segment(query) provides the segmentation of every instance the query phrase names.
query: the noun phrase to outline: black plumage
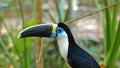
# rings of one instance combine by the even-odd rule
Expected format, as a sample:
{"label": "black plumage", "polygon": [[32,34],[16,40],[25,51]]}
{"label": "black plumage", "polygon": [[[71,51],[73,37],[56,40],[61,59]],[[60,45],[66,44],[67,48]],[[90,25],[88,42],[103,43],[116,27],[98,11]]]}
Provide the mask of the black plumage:
{"label": "black plumage", "polygon": [[59,23],[58,26],[59,27],[63,28],[67,34],[68,35],[68,39],[69,45],[67,58],[68,62],[72,68],[100,68],[96,61],[95,61],[93,57],[84,50],[79,47],[76,43],[69,28],[64,24],[63,23]]}

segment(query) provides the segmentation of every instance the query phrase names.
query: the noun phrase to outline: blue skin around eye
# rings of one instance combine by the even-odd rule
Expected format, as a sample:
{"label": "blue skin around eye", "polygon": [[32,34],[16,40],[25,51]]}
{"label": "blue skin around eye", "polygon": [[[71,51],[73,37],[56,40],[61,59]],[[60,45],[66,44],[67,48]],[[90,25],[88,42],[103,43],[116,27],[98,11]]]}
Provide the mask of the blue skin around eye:
{"label": "blue skin around eye", "polygon": [[[57,29],[58,34],[62,34],[64,31],[62,28],[58,27],[58,31]],[[60,30],[60,31],[59,32],[59,30]]]}
{"label": "blue skin around eye", "polygon": [[51,37],[51,38],[55,38],[56,36],[56,32],[52,32]]}
{"label": "blue skin around eye", "polygon": [[[58,35],[56,34],[61,34],[65,31],[61,28],[59,27],[58,26],[57,33],[56,32],[52,32],[51,37],[52,38],[54,38]],[[59,32],[59,30],[60,30],[60,31]]]}

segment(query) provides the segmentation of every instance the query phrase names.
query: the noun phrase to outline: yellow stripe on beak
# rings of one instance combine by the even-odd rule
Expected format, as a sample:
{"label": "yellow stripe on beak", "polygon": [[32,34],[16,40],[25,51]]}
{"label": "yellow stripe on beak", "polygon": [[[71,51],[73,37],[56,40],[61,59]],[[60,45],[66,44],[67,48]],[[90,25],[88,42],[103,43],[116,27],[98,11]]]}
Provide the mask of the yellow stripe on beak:
{"label": "yellow stripe on beak", "polygon": [[53,24],[52,27],[52,32],[56,32],[57,26],[57,24]]}

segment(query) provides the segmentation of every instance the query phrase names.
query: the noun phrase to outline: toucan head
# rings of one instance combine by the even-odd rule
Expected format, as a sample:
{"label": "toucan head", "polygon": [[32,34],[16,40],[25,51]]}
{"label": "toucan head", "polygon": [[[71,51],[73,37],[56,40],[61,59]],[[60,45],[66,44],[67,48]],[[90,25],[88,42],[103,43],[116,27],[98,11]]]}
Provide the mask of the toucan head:
{"label": "toucan head", "polygon": [[57,23],[59,24],[42,24],[29,27],[23,30],[19,33],[18,38],[31,37],[48,37],[53,38],[60,37],[64,37],[66,33],[65,29],[62,27],[68,27],[66,25],[62,23]]}

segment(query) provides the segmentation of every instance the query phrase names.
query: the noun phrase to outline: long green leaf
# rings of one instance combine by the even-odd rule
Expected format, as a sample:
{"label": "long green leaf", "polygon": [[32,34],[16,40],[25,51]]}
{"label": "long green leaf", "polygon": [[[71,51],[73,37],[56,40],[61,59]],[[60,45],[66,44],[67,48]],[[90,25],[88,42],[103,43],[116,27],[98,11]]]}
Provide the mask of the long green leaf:
{"label": "long green leaf", "polygon": [[[106,39],[105,43],[106,41],[105,45],[106,47],[104,48],[106,48],[105,52],[107,52],[105,54],[107,55],[111,46],[111,30],[110,32],[111,28],[111,22],[110,9],[108,7],[105,11],[106,17],[106,30],[105,41]],[[108,0],[104,0],[106,1],[104,3],[106,7],[107,6],[109,5]]]}
{"label": "long green leaf", "polygon": [[9,31],[8,27],[4,22],[4,20],[2,23],[6,30],[7,30],[9,38],[11,39],[14,46],[15,51],[19,57],[20,59],[19,58],[20,62],[22,68],[23,66],[23,64],[21,59],[22,59],[20,55],[20,53],[17,47],[15,40],[10,32],[10,29]]}
{"label": "long green leaf", "polygon": [[73,5],[72,4],[73,0],[68,0],[68,6],[69,4],[68,8],[65,13],[65,17],[64,22],[68,21],[66,20],[71,20],[73,15]]}
{"label": "long green leaf", "polygon": [[57,23],[54,18],[49,12],[48,15],[49,17],[53,23]]}
{"label": "long green leaf", "polygon": [[60,9],[59,5],[56,0],[54,0],[56,9],[57,11],[59,22],[63,21],[61,20]]}
{"label": "long green leaf", "polygon": [[[105,19],[103,14],[104,14],[101,10],[99,13],[100,20],[102,24],[103,31],[104,39],[104,47],[105,51],[106,51],[106,47],[107,49],[106,44],[106,24]],[[95,3],[97,7],[97,9],[100,9],[101,8],[99,3],[98,0],[94,0]],[[105,55],[106,57],[106,54]],[[106,53],[106,52],[105,52],[105,53]]]}
{"label": "long green leaf", "polygon": [[61,22],[64,22],[65,13],[64,9],[65,1],[67,0],[60,0],[59,9],[60,9],[60,13],[61,17],[59,18],[61,18]]}
{"label": "long green leaf", "polygon": [[[24,30],[25,27],[24,20],[24,16],[23,11],[22,4],[21,0],[18,0],[19,7],[21,19],[22,19],[22,24]],[[25,64],[25,68],[29,68],[27,66],[27,50],[26,43],[26,39],[23,39],[24,47],[24,58]]]}
{"label": "long green leaf", "polygon": [[[119,22],[117,30],[115,36],[114,41],[112,45],[111,49],[109,53],[106,61],[106,65],[110,67],[111,68],[113,67],[111,66],[114,66],[116,61],[118,50],[119,52],[119,46],[120,48],[119,44],[120,46],[120,22]],[[111,61],[112,61],[112,62],[111,63]]]}
{"label": "long green leaf", "polygon": [[[106,21],[105,23],[104,19],[101,19],[105,16],[101,15],[104,13],[99,13],[100,19],[101,20],[104,34],[104,39],[105,45],[104,43],[105,49],[104,47],[105,51],[105,58],[104,56],[105,60],[104,58],[106,68],[114,68],[116,63],[118,59],[120,44],[120,21],[117,25],[117,18],[119,10],[119,7],[118,6],[120,5],[116,5],[114,8],[113,13],[110,8],[107,8],[105,11],[106,17]],[[100,6],[97,0],[95,0],[95,1],[97,8],[100,8]],[[106,5],[104,6],[108,6],[109,4],[108,0],[105,0],[104,4]],[[115,0],[114,3],[119,2],[119,0]]]}
{"label": "long green leaf", "polygon": [[[112,32],[112,36],[111,36],[113,41],[114,38],[116,29],[117,19],[118,14],[119,10],[119,7],[120,5],[117,5],[113,7],[114,9],[113,10],[113,14],[111,14],[112,16],[112,20],[111,29],[112,27],[111,32],[112,30],[111,34]],[[117,2],[119,2],[119,0],[115,0],[115,4]]]}

